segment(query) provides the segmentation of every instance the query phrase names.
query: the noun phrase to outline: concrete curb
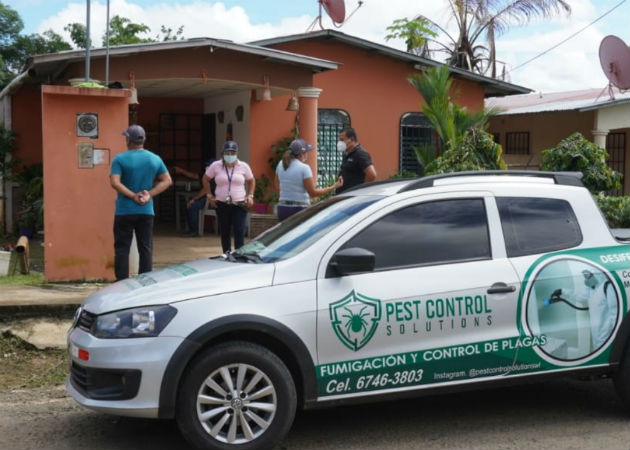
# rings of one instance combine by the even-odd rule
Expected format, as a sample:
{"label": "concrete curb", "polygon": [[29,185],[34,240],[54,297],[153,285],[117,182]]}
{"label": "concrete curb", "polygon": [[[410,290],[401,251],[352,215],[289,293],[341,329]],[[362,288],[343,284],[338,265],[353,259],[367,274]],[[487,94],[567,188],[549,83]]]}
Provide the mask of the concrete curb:
{"label": "concrete curb", "polygon": [[72,317],[78,306],[89,296],[107,284],[95,284],[82,283],[80,284],[47,284],[39,286],[2,286],[0,294],[0,322],[33,317]]}
{"label": "concrete curb", "polygon": [[62,318],[71,319],[74,315],[75,312],[80,305],[80,303],[72,304],[66,304],[38,305],[0,305],[0,323],[4,323],[12,321],[33,318],[40,318],[44,319],[49,318]]}

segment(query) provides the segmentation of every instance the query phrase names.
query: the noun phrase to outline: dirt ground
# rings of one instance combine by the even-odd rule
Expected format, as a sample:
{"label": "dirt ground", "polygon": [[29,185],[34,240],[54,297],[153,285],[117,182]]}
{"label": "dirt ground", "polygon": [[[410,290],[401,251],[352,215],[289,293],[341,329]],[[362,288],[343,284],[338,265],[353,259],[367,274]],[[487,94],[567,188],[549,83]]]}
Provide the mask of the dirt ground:
{"label": "dirt ground", "polygon": [[[609,383],[573,381],[567,384],[556,383],[390,402],[299,412],[288,436],[274,450],[373,449],[559,449],[606,449],[627,450],[630,446],[630,420],[619,413],[619,405]],[[67,396],[63,385],[36,388],[0,390],[0,449],[5,450],[133,450],[191,450],[173,421],[121,418],[90,411],[80,406]]]}
{"label": "dirt ground", "polygon": [[[274,450],[371,449],[551,449],[590,449],[594,448],[626,450],[630,449],[630,419],[623,410],[610,380],[588,381],[565,379],[536,384],[439,396],[421,397],[395,401],[299,412],[289,434]],[[68,361],[64,349],[41,350],[8,332],[0,333],[0,450],[132,450],[184,450],[191,449],[172,421],[115,417],[89,410],[77,404],[66,392],[64,385]]]}

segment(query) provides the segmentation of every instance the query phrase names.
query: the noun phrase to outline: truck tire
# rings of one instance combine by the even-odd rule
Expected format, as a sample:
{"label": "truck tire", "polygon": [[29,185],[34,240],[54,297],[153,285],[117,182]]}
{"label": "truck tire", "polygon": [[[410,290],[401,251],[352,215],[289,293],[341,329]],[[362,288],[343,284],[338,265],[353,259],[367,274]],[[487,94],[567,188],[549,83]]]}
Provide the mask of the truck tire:
{"label": "truck tire", "polygon": [[630,343],[628,343],[625,348],[619,369],[615,374],[613,379],[615,387],[623,405],[626,415],[630,416]]}
{"label": "truck tire", "polygon": [[264,347],[251,343],[238,341],[220,344],[199,355],[190,365],[180,387],[177,401],[176,420],[183,435],[195,448],[218,450],[254,450],[271,448],[283,438],[291,427],[296,412],[297,396],[291,373],[277,356]]}

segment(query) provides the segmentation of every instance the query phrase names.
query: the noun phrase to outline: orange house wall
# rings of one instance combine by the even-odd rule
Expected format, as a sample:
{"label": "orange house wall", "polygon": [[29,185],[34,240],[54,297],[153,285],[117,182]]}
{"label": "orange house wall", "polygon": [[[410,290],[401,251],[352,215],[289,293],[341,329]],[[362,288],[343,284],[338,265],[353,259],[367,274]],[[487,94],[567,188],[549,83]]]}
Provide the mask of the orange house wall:
{"label": "orange house wall", "polygon": [[[370,153],[378,175],[378,179],[384,179],[399,172],[400,122],[404,113],[411,112],[421,112],[421,106],[424,102],[421,96],[407,80],[410,75],[421,73],[408,63],[332,40],[328,41],[304,40],[304,41],[279,44],[273,47],[278,49],[294,52],[342,63],[338,70],[325,72],[314,75],[314,86],[323,89],[319,99],[318,107],[340,109],[347,111],[361,143]],[[474,111],[483,107],[484,90],[479,84],[456,78],[453,84],[452,93],[456,102]]]}
{"label": "orange house wall", "polygon": [[275,173],[271,168],[269,164],[268,159],[273,156],[271,146],[275,144],[281,139],[285,137],[291,136],[290,132],[295,126],[295,111],[286,111],[286,108],[289,96],[281,96],[270,101],[257,101],[254,94],[250,104],[250,143],[251,147],[250,158],[250,165],[255,176],[259,176],[264,173],[273,180]]}
{"label": "orange house wall", "polygon": [[25,86],[12,96],[12,129],[16,134],[16,149],[15,156],[21,159],[26,165],[30,165],[42,162],[42,126],[41,103],[41,91],[40,86]]}
{"label": "orange house wall", "polygon": [[[50,281],[97,279],[113,279],[113,227],[115,192],[110,186],[109,177],[111,162],[116,154],[127,149],[121,132],[128,126],[128,91],[116,90],[82,89],[64,86],[42,86],[42,93],[44,185],[45,259],[45,278]],[[93,142],[94,148],[109,149],[109,164],[95,166],[91,169],[78,168],[77,146],[78,142]],[[99,134],[97,140],[76,136],[76,114],[80,112],[93,112],[98,114],[99,124]]]}

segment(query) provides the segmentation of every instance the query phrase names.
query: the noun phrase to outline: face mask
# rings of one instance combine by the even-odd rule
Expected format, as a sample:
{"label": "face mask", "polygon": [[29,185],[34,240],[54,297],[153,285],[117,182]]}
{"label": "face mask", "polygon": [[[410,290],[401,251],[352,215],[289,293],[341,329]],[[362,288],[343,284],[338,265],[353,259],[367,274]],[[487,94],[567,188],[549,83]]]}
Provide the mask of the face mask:
{"label": "face mask", "polygon": [[237,159],[237,156],[235,155],[224,155],[223,158],[225,162],[225,163],[230,164],[235,163]]}
{"label": "face mask", "polygon": [[340,152],[345,152],[347,147],[344,141],[338,141],[337,144],[337,150]]}

